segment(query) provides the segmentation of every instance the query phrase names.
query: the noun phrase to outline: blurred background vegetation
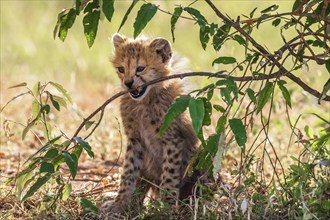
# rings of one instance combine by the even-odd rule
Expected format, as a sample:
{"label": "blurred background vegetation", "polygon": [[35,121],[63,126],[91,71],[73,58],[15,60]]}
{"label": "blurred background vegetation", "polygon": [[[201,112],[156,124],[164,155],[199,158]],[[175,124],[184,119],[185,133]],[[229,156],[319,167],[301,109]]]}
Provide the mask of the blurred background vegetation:
{"label": "blurred background vegetation", "polygon": [[[104,86],[104,80],[117,86],[117,79],[109,62],[111,56],[112,46],[110,40],[112,34],[116,33],[122,18],[121,12],[124,14],[131,1],[117,1],[115,5],[115,15],[111,24],[105,20],[100,23],[95,43],[92,48],[88,48],[84,38],[81,17],[79,17],[64,43],[57,39],[53,40],[53,30],[57,20],[58,13],[64,8],[72,7],[72,1],[1,1],[1,74],[7,78],[26,80],[33,82],[37,80],[55,80],[72,86],[72,79],[77,83],[86,83],[83,81],[100,81]],[[212,71],[211,63],[218,56],[211,48],[205,51],[201,48],[197,34],[192,33],[198,31],[198,27],[189,21],[180,20],[176,29],[176,40],[173,44],[174,50],[184,56],[188,57],[191,62],[191,69],[195,71]],[[233,17],[243,14],[248,14],[256,7],[262,9],[276,3],[280,3],[279,12],[289,10],[293,2],[288,1],[221,1],[215,1],[220,10]],[[171,40],[170,23],[170,16],[163,13],[158,13],[153,22],[148,25],[143,34],[152,37],[161,36]],[[274,50],[281,45],[278,34],[273,27],[269,26],[268,30],[253,34],[258,41],[265,42],[270,50]],[[121,34],[132,37],[133,33],[132,26],[138,7],[136,7],[131,14],[127,23],[121,30]],[[176,1],[152,1],[156,4],[160,4],[162,9],[172,12]],[[211,20],[217,20],[215,15],[211,12],[203,2],[197,2],[196,7],[206,11],[205,15]],[[238,51],[236,46],[225,48],[220,52],[237,57],[237,54],[243,55],[245,51]]]}

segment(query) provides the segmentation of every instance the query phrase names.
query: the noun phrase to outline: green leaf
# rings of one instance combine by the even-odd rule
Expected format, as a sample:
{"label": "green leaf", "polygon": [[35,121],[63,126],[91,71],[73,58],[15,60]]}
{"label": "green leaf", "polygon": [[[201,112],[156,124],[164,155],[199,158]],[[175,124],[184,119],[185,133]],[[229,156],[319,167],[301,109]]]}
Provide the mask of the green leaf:
{"label": "green leaf", "polygon": [[[312,42],[312,46],[316,47],[325,48],[325,46],[324,42],[323,42],[320,40],[314,40],[316,41],[311,40]],[[327,65],[327,60],[326,63]]]}
{"label": "green leaf", "polygon": [[208,41],[209,43],[210,38],[209,33],[210,35],[210,28],[207,26],[201,26],[200,28],[200,32],[199,36],[200,42],[202,46],[202,47],[205,51]]}
{"label": "green leaf", "polygon": [[34,158],[30,164],[29,162],[29,165],[24,169],[16,175],[16,179],[17,178],[28,173],[32,171],[34,171],[37,166],[38,165],[39,165],[41,160],[43,159],[40,158],[35,158],[35,160]]}
{"label": "green leaf", "polygon": [[212,23],[209,25],[210,31],[210,35],[214,35],[218,29],[218,24],[214,23]]}
{"label": "green leaf", "polygon": [[52,160],[52,164],[54,165],[55,169],[60,165],[65,162],[65,158],[64,158],[63,154],[58,155],[57,157]]}
{"label": "green leaf", "polygon": [[312,40],[306,40],[306,42],[308,45],[312,45],[314,41]]}
{"label": "green leaf", "polygon": [[232,100],[230,95],[230,91],[226,88],[220,88],[220,93],[223,100],[227,105],[231,105],[232,104]]}
{"label": "green leaf", "polygon": [[41,113],[49,114],[50,110],[50,106],[47,104],[45,105],[43,105],[40,110]]}
{"label": "green leaf", "polygon": [[314,133],[312,129],[307,125],[304,127],[304,130],[308,138],[310,139],[314,138]]}
{"label": "green leaf", "polygon": [[134,38],[136,38],[146,26],[147,24],[153,17],[156,13],[158,8],[157,7],[156,5],[149,3],[142,5],[139,11],[138,12],[137,16],[133,25],[134,29]]}
{"label": "green leaf", "polygon": [[39,102],[37,100],[33,100],[32,105],[32,115],[33,119],[37,119],[38,118],[40,114],[39,115],[41,107],[40,106]]}
{"label": "green leaf", "polygon": [[301,4],[301,0],[295,0],[295,1],[292,8],[292,12],[294,12],[298,9]]}
{"label": "green leaf", "polygon": [[222,80],[218,80],[216,83],[216,86],[221,87],[219,86],[227,85],[227,81],[224,79],[220,79]]}
{"label": "green leaf", "polygon": [[28,198],[31,196],[37,191],[50,179],[51,175],[50,173],[45,174],[47,175],[38,178],[37,180],[30,188],[24,196],[21,201],[22,202],[23,202]]}
{"label": "green leaf", "polygon": [[[330,15],[330,6],[328,3],[326,10],[325,9],[325,14],[326,16]],[[322,7],[324,5],[324,1],[323,3]],[[320,4],[322,4],[321,2]],[[328,33],[328,32],[327,31],[327,33]]]}
{"label": "green leaf", "polygon": [[59,151],[55,148],[51,148],[53,149],[49,149],[44,156],[44,158],[48,159],[52,159],[59,155],[58,152]]}
{"label": "green leaf", "polygon": [[54,95],[52,95],[54,101],[55,101],[61,106],[67,108],[67,104],[65,100],[61,97]]}
{"label": "green leaf", "polygon": [[100,0],[92,0],[85,2],[88,3],[84,9],[84,12],[85,14],[94,10],[100,10],[99,1]]}
{"label": "green leaf", "polygon": [[327,93],[330,89],[330,77],[324,85],[323,88],[321,95],[318,100],[318,103],[325,98]]}
{"label": "green leaf", "polygon": [[41,86],[40,82],[39,82],[35,83],[35,84],[32,91],[34,96],[35,96],[35,98],[39,97],[39,93],[41,88]]}
{"label": "green leaf", "polygon": [[226,79],[227,89],[231,92],[233,93],[235,99],[237,100],[238,98],[238,89],[236,84],[233,78],[234,77],[228,76]]}
{"label": "green leaf", "polygon": [[173,120],[179,116],[179,115],[185,111],[188,106],[190,98],[192,97],[188,96],[182,96],[178,98],[177,98],[174,103],[170,106],[164,118],[163,123],[160,129],[160,134],[163,135],[165,131],[169,128]]}
{"label": "green leaf", "polygon": [[74,179],[77,173],[78,165],[78,161],[77,157],[73,154],[70,155],[69,153],[65,152],[62,153],[62,154],[64,157],[66,163],[69,168],[72,178]]}
{"label": "green leaf", "polygon": [[200,159],[198,161],[198,165],[197,163],[196,168],[201,170],[205,170],[209,169],[212,165],[212,161],[211,154],[206,151],[205,152],[205,153],[200,155]]}
{"label": "green leaf", "polygon": [[103,0],[102,9],[103,12],[108,21],[111,22],[112,17],[114,12],[114,0]]}
{"label": "green leaf", "polygon": [[276,27],[280,24],[281,20],[282,19],[279,18],[275,19],[272,23],[272,25]]}
{"label": "green leaf", "polygon": [[40,173],[45,172],[50,173],[54,173],[55,171],[53,164],[46,162],[42,162],[40,167],[40,171],[39,171]]}
{"label": "green leaf", "polygon": [[203,93],[207,91],[213,90],[215,86],[214,84],[210,84],[206,86],[201,89],[198,89],[191,92],[191,93],[199,91],[198,92],[196,96],[198,96]]}
{"label": "green leaf", "polygon": [[30,160],[40,153],[44,152],[47,149],[51,146],[53,146],[54,143],[62,137],[62,135],[60,135],[56,137],[48,142],[36,152],[29,157],[26,162]]}
{"label": "green leaf", "polygon": [[268,7],[260,12],[261,13],[263,14],[266,13],[277,10],[279,7],[280,6],[275,4],[273,5]]}
{"label": "green leaf", "polygon": [[214,103],[213,108],[216,109],[218,111],[222,112],[222,113],[226,112],[225,108],[222,107],[222,106],[215,104]]}
{"label": "green leaf", "polygon": [[58,33],[58,28],[59,28],[61,24],[61,20],[62,16],[64,16],[67,12],[67,10],[62,10],[58,15],[56,24],[53,31],[53,36],[54,40],[55,40]]}
{"label": "green leaf", "polygon": [[288,90],[284,85],[286,84],[286,81],[282,80],[279,80],[277,83],[281,91],[283,96],[286,101],[286,102],[291,109],[291,99],[290,94]]}
{"label": "green leaf", "polygon": [[325,66],[328,71],[329,75],[330,73],[330,57],[329,59],[325,61]]}
{"label": "green leaf", "polygon": [[228,36],[229,31],[230,33],[231,26],[226,24],[225,24],[218,28],[218,29],[216,33],[213,37],[213,46],[216,51],[220,50],[221,47]]}
{"label": "green leaf", "polygon": [[254,14],[257,9],[257,7],[253,9],[250,13],[250,18],[253,18]]}
{"label": "green leaf", "polygon": [[95,157],[94,156],[94,152],[93,152],[91,147],[88,142],[84,141],[81,137],[75,137],[74,140],[83,147],[91,158]]}
{"label": "green leaf", "polygon": [[27,86],[27,83],[26,82],[22,82],[24,83],[17,84],[13,86],[8,87],[8,89],[16,88],[19,87],[23,87]]}
{"label": "green leaf", "polygon": [[224,131],[227,120],[227,117],[225,115],[221,115],[223,116],[219,117],[218,122],[217,120],[216,132],[219,134]]}
{"label": "green leaf", "polygon": [[216,59],[215,59],[212,64],[213,67],[214,65],[215,64],[231,64],[236,62],[236,59],[233,57],[220,57]]}
{"label": "green leaf", "polygon": [[133,0],[132,3],[128,9],[125,14],[118,30],[118,32],[119,32],[121,28],[122,28],[126,21],[129,15],[136,4],[139,0]]}
{"label": "green leaf", "polygon": [[83,20],[84,32],[87,42],[88,46],[90,47],[93,45],[95,38],[97,34],[98,25],[100,17],[100,11],[98,10],[91,10],[84,16]]}
{"label": "green leaf", "polygon": [[94,121],[86,121],[85,126],[84,126],[87,131],[95,122],[96,121]]}
{"label": "green leaf", "polygon": [[49,96],[52,103],[56,110],[57,109],[59,112],[60,110],[60,106],[58,102],[54,100],[53,95],[49,93],[48,92],[48,96]]}
{"label": "green leaf", "polygon": [[[204,112],[205,112],[203,120],[203,125],[209,126],[210,124],[211,126],[211,121],[212,109],[212,105],[209,100],[203,97],[204,98],[200,98],[203,100],[204,106]],[[209,90],[212,91],[214,90]]]}
{"label": "green leaf", "polygon": [[98,213],[99,210],[98,209],[92,202],[85,198],[81,198],[80,200],[80,204],[84,211],[84,213],[90,213],[88,212]]}
{"label": "green leaf", "polygon": [[257,114],[261,111],[267,102],[270,98],[273,91],[273,83],[271,82],[267,82],[265,86],[261,91],[258,98],[257,107]]}
{"label": "green leaf", "polygon": [[183,11],[183,8],[180,6],[175,8],[171,18],[171,30],[173,42],[175,41],[174,30],[175,30],[175,26],[177,22]]}
{"label": "green leaf", "polygon": [[72,103],[72,99],[70,95],[63,87],[63,86],[57,83],[53,82],[49,82],[52,86],[53,84],[53,87],[59,91],[70,103]]}
{"label": "green leaf", "polygon": [[30,129],[34,126],[37,120],[38,119],[35,119],[30,122],[28,124],[23,130],[22,133],[22,140],[24,140],[26,136],[26,135]]}
{"label": "green leaf", "polygon": [[247,137],[245,127],[240,119],[232,118],[234,119],[230,119],[229,122],[230,127],[234,134],[235,138],[236,141],[239,146],[244,146],[247,140]]}
{"label": "green leaf", "polygon": [[252,55],[251,58],[251,64],[253,64],[257,63],[258,60],[260,56],[260,54],[256,53]]}
{"label": "green leaf", "polygon": [[298,61],[303,62],[303,56],[305,52],[305,48],[307,47],[303,46],[299,48],[297,53],[296,57]]}
{"label": "green leaf", "polygon": [[206,18],[196,9],[191,7],[185,7],[184,10],[185,11],[189,13],[197,22],[199,25],[200,26],[206,26],[204,25],[208,23],[207,22]]}
{"label": "green leaf", "polygon": [[33,180],[34,175],[31,169],[30,171],[24,174],[22,174],[18,177],[17,177],[15,185],[16,187],[15,192],[17,197],[21,200],[22,198],[22,193],[30,182]]}
{"label": "green leaf", "polygon": [[196,134],[198,134],[202,128],[205,111],[204,110],[204,103],[202,99],[195,99],[191,98],[189,102],[189,110],[192,121],[192,124]]}
{"label": "green leaf", "polygon": [[246,91],[246,92],[248,95],[248,96],[253,103],[256,103],[257,102],[256,98],[255,93],[252,89],[248,88]]}
{"label": "green leaf", "polygon": [[212,155],[212,158],[216,153],[218,148],[218,144],[220,139],[220,134],[212,134],[214,135],[210,135],[206,142],[206,145],[205,150]]}
{"label": "green leaf", "polygon": [[[61,14],[60,12],[59,17],[60,25],[59,29],[58,36],[62,41],[64,41],[67,35],[68,30],[72,27],[75,21],[77,15],[75,10],[73,7],[72,10],[71,8],[67,14]],[[55,26],[54,34],[57,30],[58,25],[56,28]]]}
{"label": "green leaf", "polygon": [[75,146],[73,151],[72,154],[73,154],[78,158],[80,158],[80,156],[82,152],[83,148],[82,145],[79,144]]}
{"label": "green leaf", "polygon": [[66,201],[69,197],[72,191],[72,187],[71,184],[65,184],[63,188],[62,193],[61,199],[62,201]]}
{"label": "green leaf", "polygon": [[76,14],[79,15],[81,10],[81,0],[75,0],[75,7],[74,5],[76,12]]}
{"label": "green leaf", "polygon": [[239,35],[236,34],[234,37],[234,40],[240,44],[241,45],[246,45],[246,42],[244,38]]}
{"label": "green leaf", "polygon": [[214,89],[210,89],[207,93],[207,99],[210,101],[212,98],[214,93]]}

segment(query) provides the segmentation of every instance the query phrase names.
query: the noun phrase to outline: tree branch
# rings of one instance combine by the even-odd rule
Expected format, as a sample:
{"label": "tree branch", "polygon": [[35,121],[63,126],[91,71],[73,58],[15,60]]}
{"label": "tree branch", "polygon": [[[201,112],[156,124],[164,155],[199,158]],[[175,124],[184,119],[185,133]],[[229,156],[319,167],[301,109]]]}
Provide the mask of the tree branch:
{"label": "tree branch", "polygon": [[[306,91],[313,95],[317,97],[321,97],[321,93],[320,93],[306,84],[299,78],[295,76],[282,65],[280,64],[273,54],[270,54],[264,47],[259,44],[245,31],[240,27],[240,24],[235,22],[221,13],[215,5],[209,0],[205,0],[205,1],[211,8],[216,14],[219,18],[220,18],[225,22],[229,24],[233,27],[249,41],[250,41],[255,48],[259,50],[264,57],[272,61],[279,69],[280,75],[285,75],[301,87]],[[330,101],[330,96],[326,96],[323,100],[328,101]]]}
{"label": "tree branch", "polygon": [[74,141],[74,138],[77,137],[77,136],[86,123],[87,122],[92,118],[100,111],[101,111],[109,104],[116,99],[123,95],[127,93],[129,91],[122,91],[114,95],[105,102],[92,113],[86,118],[83,121],[78,128],[73,136],[72,135],[71,141]]}
{"label": "tree branch", "polygon": [[[232,77],[234,81],[256,81],[273,79],[281,77],[285,75],[286,76],[295,82],[304,89],[304,90],[318,98],[322,94],[315,90],[311,88],[303,82],[302,83],[301,79],[289,73],[278,71],[274,73],[269,75],[248,76],[238,77]],[[171,75],[159,78],[146,83],[138,88],[154,84],[173,79],[178,79],[178,78],[182,79],[187,77],[198,76],[202,76],[212,78],[226,78],[230,76],[226,74],[222,74],[207,72],[189,72],[186,73]],[[86,118],[85,118],[76,131],[72,137],[70,141],[74,141],[74,139],[79,133],[87,122],[94,117],[97,113],[101,111],[103,112],[106,106],[116,99],[124,95],[133,90],[129,90],[127,91],[122,91],[114,95],[106,101]],[[330,101],[330,96],[326,96],[323,100]],[[93,132],[99,124],[100,120],[93,129]],[[91,132],[85,139],[89,137],[93,133]]]}

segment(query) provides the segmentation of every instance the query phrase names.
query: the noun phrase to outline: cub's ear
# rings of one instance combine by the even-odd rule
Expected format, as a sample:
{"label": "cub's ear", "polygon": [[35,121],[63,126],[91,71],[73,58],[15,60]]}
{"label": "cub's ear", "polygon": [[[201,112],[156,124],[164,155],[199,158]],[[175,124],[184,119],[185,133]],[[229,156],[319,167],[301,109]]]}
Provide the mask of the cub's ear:
{"label": "cub's ear", "polygon": [[127,40],[127,38],[117,33],[112,36],[112,41],[114,45],[115,48],[117,48]]}
{"label": "cub's ear", "polygon": [[159,56],[161,56],[163,63],[165,63],[169,61],[172,55],[172,52],[170,43],[166,39],[160,38],[155,38],[150,44],[150,46],[151,50],[155,51]]}

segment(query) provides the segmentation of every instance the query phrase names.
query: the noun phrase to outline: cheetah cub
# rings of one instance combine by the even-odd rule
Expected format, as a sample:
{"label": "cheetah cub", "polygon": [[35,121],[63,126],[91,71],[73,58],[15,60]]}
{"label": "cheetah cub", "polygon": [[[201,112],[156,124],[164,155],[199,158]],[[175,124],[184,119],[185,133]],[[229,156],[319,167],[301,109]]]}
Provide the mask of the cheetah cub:
{"label": "cheetah cub", "polygon": [[170,43],[166,40],[162,38],[156,38],[151,40],[145,39],[139,39],[133,40],[117,34],[113,35],[113,42],[115,50],[113,61],[112,61],[124,89],[131,90],[121,100],[120,108],[123,125],[127,136],[127,147],[118,195],[114,202],[106,201],[101,208],[106,213],[123,211],[130,203],[134,192],[139,191],[141,195],[141,202],[151,186],[148,181],[158,185],[161,189],[158,195],[170,204],[173,204],[180,199],[187,197],[191,192],[194,181],[192,177],[184,177],[184,173],[187,166],[188,162],[194,153],[198,144],[198,140],[193,130],[191,123],[184,114],[178,117],[164,135],[159,135],[159,129],[162,123],[164,117],[169,107],[179,95],[183,95],[183,89],[179,82],[168,81],[142,87],[140,86],[154,79],[171,74],[171,65],[172,51]]}

